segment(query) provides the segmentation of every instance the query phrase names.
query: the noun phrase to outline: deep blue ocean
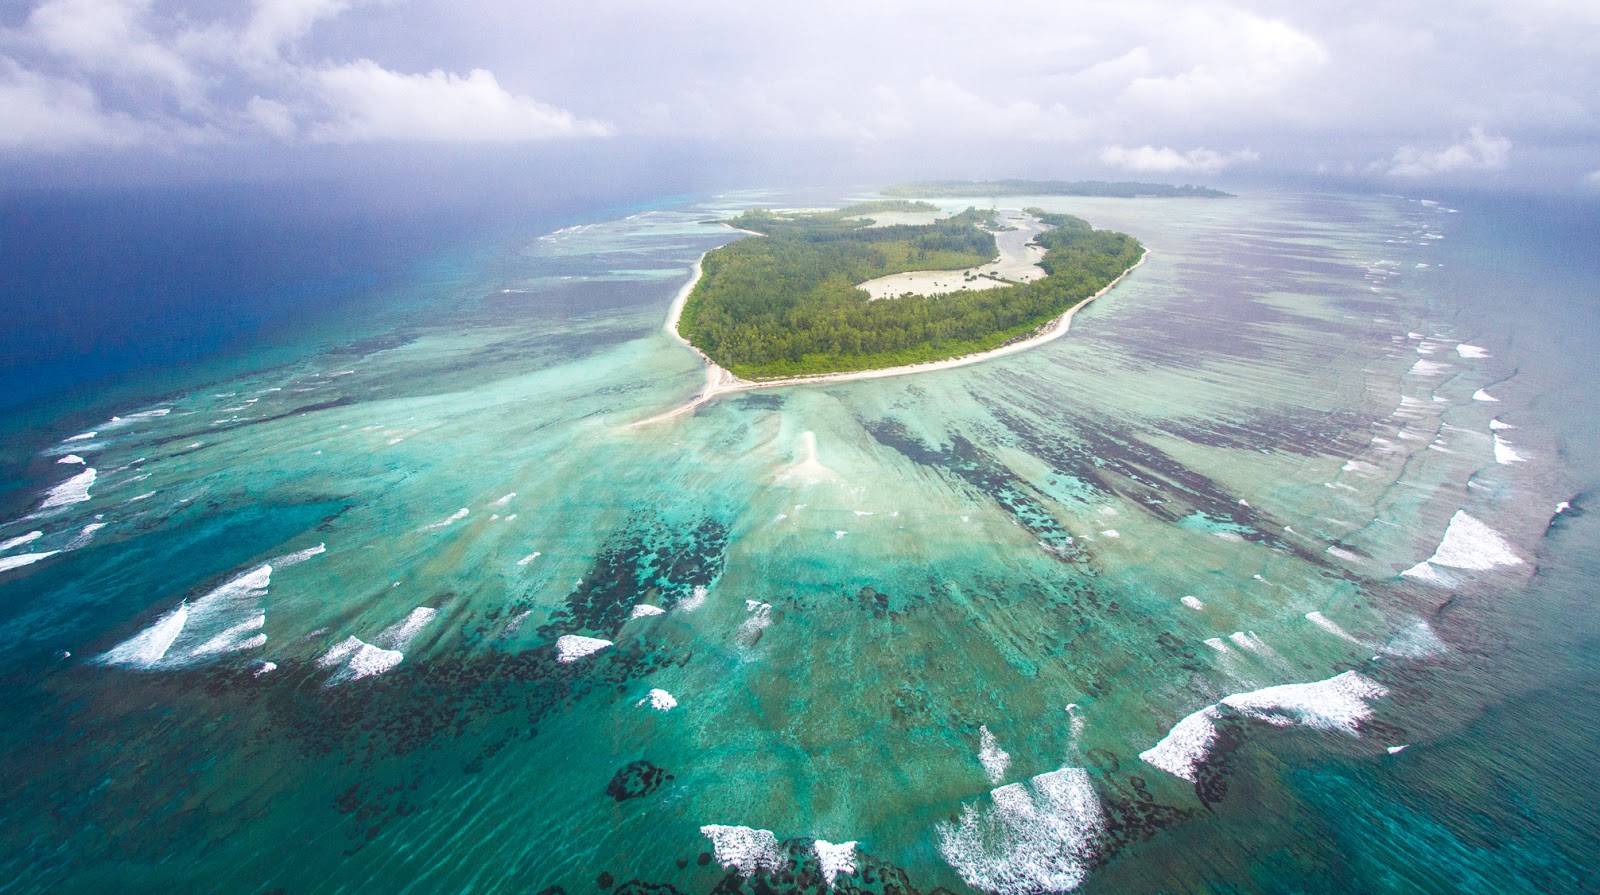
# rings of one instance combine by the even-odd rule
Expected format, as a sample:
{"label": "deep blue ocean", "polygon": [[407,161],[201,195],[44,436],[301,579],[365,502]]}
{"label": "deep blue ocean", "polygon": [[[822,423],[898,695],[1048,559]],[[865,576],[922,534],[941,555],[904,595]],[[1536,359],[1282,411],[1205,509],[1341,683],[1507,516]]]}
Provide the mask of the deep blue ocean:
{"label": "deep blue ocean", "polygon": [[[351,180],[5,191],[0,209],[0,891],[520,891],[588,895],[1002,892],[1600,892],[1600,198],[1437,192],[1405,197],[1260,189],[1214,205],[1097,200],[1061,208],[1143,238],[1152,260],[1047,346],[961,371],[735,395],[653,430],[629,426],[695,394],[704,370],[660,325],[697,257],[736,236],[711,222],[747,207],[829,205],[867,190],[724,190],[673,172],[585,183],[393,187]],[[1195,719],[1210,732],[1186,778],[1156,752]]]}

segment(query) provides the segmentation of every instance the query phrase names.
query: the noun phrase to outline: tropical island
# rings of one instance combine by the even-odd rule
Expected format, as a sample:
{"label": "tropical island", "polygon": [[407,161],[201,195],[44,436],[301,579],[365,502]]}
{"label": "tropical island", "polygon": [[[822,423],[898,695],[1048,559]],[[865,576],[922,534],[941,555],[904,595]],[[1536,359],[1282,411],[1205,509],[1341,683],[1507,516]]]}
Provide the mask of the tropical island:
{"label": "tropical island", "polygon": [[1231,194],[1210,188],[1188,185],[1179,186],[1155,183],[1091,181],[1041,181],[1009,179],[993,181],[971,181],[951,180],[914,182],[894,185],[881,189],[882,195],[910,199],[969,197],[1060,196],[1126,198],[1232,198]]}
{"label": "tropical island", "polygon": [[[1031,241],[1040,249],[1037,280],[970,273],[951,280],[941,294],[907,294],[876,301],[860,285],[881,278],[918,271],[958,271],[975,269],[998,260],[995,212],[972,209],[941,219],[931,219],[938,209],[925,203],[875,201],[826,212],[787,213],[753,210],[725,223],[765,238],[740,240],[708,253],[678,321],[678,333],[713,361],[741,379],[760,380],[905,366],[984,352],[1035,331],[1116,280],[1142,259],[1143,246],[1130,235],[1095,229],[1079,218],[1029,209],[1024,214],[1040,223]],[[928,214],[929,223],[879,225],[871,214]]]}
{"label": "tropical island", "polygon": [[1143,261],[1145,248],[1128,234],[1096,229],[1078,217],[1031,208],[1005,214],[973,208],[942,218],[936,205],[889,199],[827,211],[750,211],[722,223],[758,238],[741,239],[705,254],[673,305],[666,328],[708,361],[708,385],[694,401],[662,417],[687,411],[722,392],[849,378],[868,378],[962,365],[1031,346],[1061,335],[1076,308],[1107,291]]}

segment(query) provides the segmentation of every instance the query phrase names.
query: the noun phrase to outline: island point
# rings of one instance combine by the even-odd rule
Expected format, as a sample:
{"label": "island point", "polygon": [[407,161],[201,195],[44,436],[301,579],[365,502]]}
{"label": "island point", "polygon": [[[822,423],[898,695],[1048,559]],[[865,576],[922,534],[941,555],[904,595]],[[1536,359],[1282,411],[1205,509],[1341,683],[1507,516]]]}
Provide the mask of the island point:
{"label": "island point", "polygon": [[970,209],[948,216],[926,202],[895,199],[860,203],[835,210],[748,211],[722,223],[752,236],[710,251],[700,259],[670,308],[666,330],[701,355],[708,365],[706,387],[689,403],[637,424],[642,425],[688,412],[720,394],[760,388],[894,376],[966,365],[1033,347],[1063,335],[1077,309],[1110,290],[1143,262],[1147,250],[1129,234],[1096,229],[1080,218],[1033,208],[1005,211]]}

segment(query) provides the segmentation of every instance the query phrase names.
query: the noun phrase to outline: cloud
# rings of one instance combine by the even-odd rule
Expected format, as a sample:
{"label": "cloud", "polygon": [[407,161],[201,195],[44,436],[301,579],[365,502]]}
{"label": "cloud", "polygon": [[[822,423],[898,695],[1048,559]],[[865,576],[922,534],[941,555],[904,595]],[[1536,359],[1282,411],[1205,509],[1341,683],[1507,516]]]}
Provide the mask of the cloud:
{"label": "cloud", "polygon": [[335,17],[351,7],[349,0],[256,0],[255,11],[240,37],[239,45],[246,52],[259,57],[277,57],[284,45],[304,37],[319,20]]}
{"label": "cloud", "polygon": [[140,128],[126,115],[104,112],[91,91],[81,85],[65,80],[46,77],[23,69],[12,59],[0,56],[0,122],[0,147],[28,148],[44,144],[65,148],[92,146],[123,146],[138,142],[143,136]]}
{"label": "cloud", "polygon": [[424,74],[405,74],[386,69],[369,59],[319,71],[313,76],[319,92],[333,111],[332,118],[311,128],[308,135],[315,141],[340,143],[395,140],[507,142],[577,136],[605,136],[611,131],[603,124],[576,118],[569,112],[504,90],[490,71],[475,68],[465,77],[437,70]]}
{"label": "cloud", "polygon": [[1223,153],[1204,148],[1196,148],[1183,153],[1168,147],[1157,148],[1147,145],[1135,148],[1114,145],[1105,147],[1100,154],[1100,160],[1106,164],[1132,171],[1155,173],[1215,173],[1235,164],[1259,161],[1259,154],[1249,149]]}
{"label": "cloud", "polygon": [[1584,176],[1582,180],[1585,185],[1591,187],[1600,188],[1600,170],[1595,170]]}
{"label": "cloud", "polygon": [[1198,106],[1239,106],[1288,92],[1303,75],[1329,62],[1329,54],[1319,41],[1282,20],[1262,18],[1247,11],[1211,8],[1187,16],[1184,37],[1188,47],[1167,49],[1168,65],[1190,54],[1197,56],[1180,70],[1165,74],[1149,74],[1133,78],[1122,91],[1122,99],[1137,105],[1188,114]]}
{"label": "cloud", "polygon": [[191,95],[197,86],[195,74],[184,58],[152,36],[144,24],[149,5],[148,0],[49,0],[34,9],[28,18],[28,36],[34,44],[54,55],[69,60],[78,70],[105,73],[124,78],[156,80],[185,95]]}
{"label": "cloud", "polygon": [[0,47],[14,48],[15,56],[0,57],[0,146],[35,151],[69,151],[95,146],[272,140],[347,143],[386,141],[511,142],[608,135],[610,127],[506,88],[487,68],[472,67],[465,76],[440,69],[415,74],[389,69],[374,60],[301,62],[300,45],[316,24],[354,8],[362,0],[254,0],[248,20],[194,20],[184,13],[157,14],[152,0],[43,0],[16,29],[0,29]]}
{"label": "cloud", "polygon": [[1507,165],[1513,143],[1507,138],[1489,136],[1481,125],[1471,128],[1467,138],[1442,149],[1419,149],[1410,145],[1402,146],[1395,154],[1387,171],[1390,176],[1414,178],[1461,171],[1503,169]]}

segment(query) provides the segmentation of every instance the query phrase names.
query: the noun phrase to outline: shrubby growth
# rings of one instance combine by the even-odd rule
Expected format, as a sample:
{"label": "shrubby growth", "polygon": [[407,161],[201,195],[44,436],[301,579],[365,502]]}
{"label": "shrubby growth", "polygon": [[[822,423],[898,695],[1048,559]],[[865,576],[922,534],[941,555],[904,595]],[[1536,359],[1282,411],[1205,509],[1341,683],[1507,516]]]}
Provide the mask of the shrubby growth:
{"label": "shrubby growth", "polygon": [[783,214],[753,210],[727,223],[765,236],[734,242],[706,255],[702,278],[686,301],[678,331],[720,365],[742,378],[757,379],[881,368],[944,359],[989,350],[1030,333],[1106,286],[1140,260],[1144,247],[1127,234],[1093,229],[1088,223],[1072,216],[1038,214],[1055,227],[1036,238],[1047,250],[1041,265],[1048,275],[1031,283],[990,289],[872,301],[856,284],[878,277],[915,270],[955,270],[987,263],[999,254],[992,234],[983,228],[993,214],[972,209],[930,225],[869,228],[869,221],[846,218],[883,209],[876,205],[867,212],[858,206],[817,214]]}

